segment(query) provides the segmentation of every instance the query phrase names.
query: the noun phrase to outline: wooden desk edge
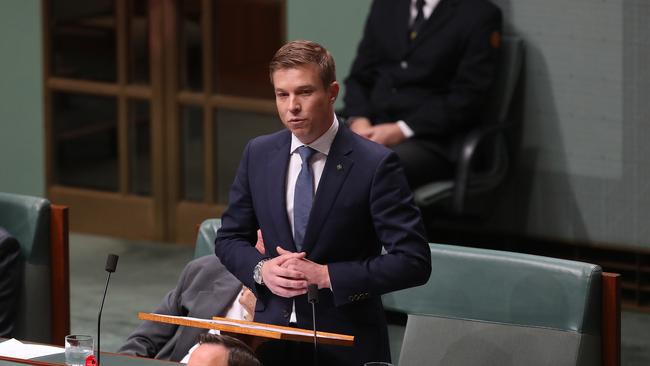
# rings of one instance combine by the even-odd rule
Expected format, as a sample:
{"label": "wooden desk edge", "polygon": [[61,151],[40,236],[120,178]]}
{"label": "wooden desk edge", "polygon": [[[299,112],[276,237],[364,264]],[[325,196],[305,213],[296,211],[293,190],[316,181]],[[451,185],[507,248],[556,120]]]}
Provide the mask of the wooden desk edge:
{"label": "wooden desk edge", "polygon": [[[313,340],[313,333],[305,330],[301,330],[297,328],[264,325],[264,326],[278,329],[278,331],[274,331],[255,329],[251,329],[221,324],[214,324],[188,319],[172,318],[151,313],[140,312],[138,315],[139,319],[179,325],[218,330],[226,332],[242,334],[272,339],[296,341],[311,343]],[[352,346],[354,343],[354,337],[352,336],[321,332],[316,333],[322,337],[318,337],[319,343],[324,344],[344,346]],[[215,320],[222,320],[250,325],[259,324],[253,322],[235,321],[228,319],[216,317]],[[289,334],[282,332],[288,330],[293,332],[298,331],[304,334]],[[323,338],[324,335],[338,337],[336,338]]]}

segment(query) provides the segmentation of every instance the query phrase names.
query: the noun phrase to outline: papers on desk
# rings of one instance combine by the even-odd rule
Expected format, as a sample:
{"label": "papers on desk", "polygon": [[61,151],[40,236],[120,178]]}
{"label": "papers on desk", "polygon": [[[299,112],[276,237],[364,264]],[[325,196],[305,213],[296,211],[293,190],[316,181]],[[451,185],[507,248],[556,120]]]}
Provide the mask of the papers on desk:
{"label": "papers on desk", "polygon": [[65,349],[62,347],[51,346],[35,344],[26,344],[12,338],[12,339],[0,343],[0,356],[24,359],[28,359],[50,355],[61,353],[65,353]]}

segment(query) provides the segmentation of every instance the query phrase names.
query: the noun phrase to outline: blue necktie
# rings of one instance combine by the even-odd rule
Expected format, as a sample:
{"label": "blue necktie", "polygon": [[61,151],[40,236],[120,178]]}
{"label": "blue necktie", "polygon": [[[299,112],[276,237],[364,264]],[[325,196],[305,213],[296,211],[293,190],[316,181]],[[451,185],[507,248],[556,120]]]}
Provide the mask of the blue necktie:
{"label": "blue necktie", "polygon": [[314,188],[313,176],[310,164],[310,159],[316,151],[310,147],[304,145],[298,148],[298,152],[302,160],[302,167],[297,179],[295,186],[294,197],[294,242],[298,252],[302,251],[304,237],[313,200]]}

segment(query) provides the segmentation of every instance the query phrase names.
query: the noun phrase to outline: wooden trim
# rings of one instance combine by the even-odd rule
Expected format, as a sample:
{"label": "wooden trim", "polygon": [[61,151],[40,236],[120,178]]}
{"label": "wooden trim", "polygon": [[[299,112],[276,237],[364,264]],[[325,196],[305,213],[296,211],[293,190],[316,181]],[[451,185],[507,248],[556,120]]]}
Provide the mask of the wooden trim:
{"label": "wooden trim", "polygon": [[[180,157],[180,146],[179,142],[180,130],[180,122],[179,109],[176,99],[180,83],[179,74],[179,53],[179,18],[178,1],[170,0],[161,0],[163,5],[162,34],[162,42],[164,46],[162,52],[164,82],[163,87],[164,118],[165,142],[166,149],[165,164],[167,189],[165,193],[166,215],[166,232],[168,240],[175,240],[178,227],[174,225],[176,217],[175,207],[180,197],[181,186]],[[185,59],[181,57],[181,62]]]}
{"label": "wooden trim", "polygon": [[110,96],[115,96],[121,94],[131,98],[148,99],[152,97],[152,92],[151,87],[144,85],[126,85],[122,86],[112,83],[85,80],[71,79],[56,77],[49,77],[46,81],[46,87],[53,91],[60,91],[81,93]]}
{"label": "wooden trim", "polygon": [[211,203],[216,202],[215,185],[216,180],[215,157],[215,153],[216,149],[214,136],[215,132],[214,113],[214,109],[207,106],[204,108],[203,119],[204,168],[204,202]]}
{"label": "wooden trim", "polygon": [[214,87],[214,80],[213,78],[215,65],[214,60],[213,45],[215,44],[214,40],[213,25],[214,12],[213,8],[213,0],[201,0],[201,21],[202,45],[203,55],[202,53],[203,93],[209,95],[213,93]]}
{"label": "wooden trim", "polygon": [[117,95],[119,91],[119,86],[113,83],[102,82],[83,80],[78,80],[55,77],[52,77],[47,80],[47,87],[57,91],[61,91],[76,92],[112,96]]}
{"label": "wooden trim", "polygon": [[52,320],[51,341],[57,345],[64,345],[64,337],[70,333],[70,298],[69,275],[69,222],[68,207],[59,205],[50,205],[50,245],[51,267],[51,288]]}
{"label": "wooden trim", "polygon": [[189,244],[193,245],[196,240],[196,233],[193,229],[196,222],[200,223],[209,218],[215,218],[220,217],[225,210],[226,206],[217,204],[210,204],[202,202],[198,202],[180,201],[173,206],[174,217],[169,226],[176,226],[176,236],[172,239],[178,243]]}
{"label": "wooden trim", "polygon": [[165,122],[164,117],[165,113],[164,90],[164,55],[163,0],[149,0],[149,28],[148,32],[149,44],[150,75],[152,95],[150,108],[151,128],[151,161],[152,191],[154,210],[154,237],[158,240],[167,240],[167,220],[165,215],[168,209],[166,191],[165,165],[167,160],[164,155],[165,149]]}
{"label": "wooden trim", "polygon": [[601,331],[602,343],[602,366],[619,366],[621,362],[621,291],[620,282],[621,278],[620,274],[603,272],[602,275],[602,327]]}
{"label": "wooden trim", "polygon": [[215,107],[222,107],[233,110],[238,110],[250,112],[264,113],[274,115],[277,113],[277,108],[275,103],[273,100],[257,98],[250,98],[222,95],[214,95],[210,97],[209,104]]}
{"label": "wooden trim", "polygon": [[115,3],[115,13],[116,51],[117,83],[121,86],[128,84],[128,58],[129,38],[128,30],[129,14],[127,4],[127,0],[117,0]]}
{"label": "wooden trim", "polygon": [[[203,53],[202,57],[203,63],[203,93],[207,96],[212,94],[215,86],[214,73],[215,68],[214,57],[214,34],[213,30],[214,18],[214,8],[212,0],[202,0],[201,8],[202,43]],[[213,137],[215,128],[214,125],[214,111],[207,101],[210,99],[206,98],[206,102],[203,106],[203,135],[204,157],[203,161],[204,181],[204,202],[211,203],[215,201],[215,172],[214,156],[215,146]]]}
{"label": "wooden trim", "polygon": [[[140,240],[155,240],[153,231],[154,223],[154,207],[153,198],[133,195],[124,195],[113,192],[106,192],[61,186],[53,186],[48,189],[48,195],[52,201],[74,208],[70,216],[70,229],[74,231],[113,236],[129,239]],[[110,225],[100,218],[110,218]]]}
{"label": "wooden trim", "polygon": [[115,14],[116,50],[117,82],[118,86],[117,105],[117,122],[118,176],[118,191],[123,194],[128,194],[130,189],[129,148],[129,108],[127,98],[122,92],[127,84],[128,72],[128,33],[127,29],[128,25],[128,12],[126,0],[117,0],[115,4]]}
{"label": "wooden trim", "polygon": [[176,102],[186,105],[192,105],[201,106],[206,105],[212,108],[223,108],[227,109],[261,113],[274,114],[278,112],[274,101],[268,99],[223,95],[218,94],[207,96],[203,93],[188,91],[184,90],[178,92]]}

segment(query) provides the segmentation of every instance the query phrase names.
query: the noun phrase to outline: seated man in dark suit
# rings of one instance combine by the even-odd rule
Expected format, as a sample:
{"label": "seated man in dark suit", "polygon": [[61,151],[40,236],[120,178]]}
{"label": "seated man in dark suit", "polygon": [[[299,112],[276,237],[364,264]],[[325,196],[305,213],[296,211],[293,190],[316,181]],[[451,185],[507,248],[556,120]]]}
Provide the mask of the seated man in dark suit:
{"label": "seated man in dark suit", "polygon": [[21,268],[19,260],[20,256],[20,247],[18,241],[13,237],[4,229],[0,227],[0,337],[10,337],[14,326],[14,314],[18,299],[19,286],[21,275]]}
{"label": "seated man in dark suit", "polygon": [[453,175],[458,138],[478,123],[487,92],[496,76],[501,27],[501,11],[487,0],[375,0],[372,5],[350,74],[345,84],[346,89],[344,114],[351,129],[360,135],[392,148],[401,158],[411,189],[431,181],[448,178]]}

